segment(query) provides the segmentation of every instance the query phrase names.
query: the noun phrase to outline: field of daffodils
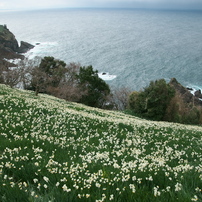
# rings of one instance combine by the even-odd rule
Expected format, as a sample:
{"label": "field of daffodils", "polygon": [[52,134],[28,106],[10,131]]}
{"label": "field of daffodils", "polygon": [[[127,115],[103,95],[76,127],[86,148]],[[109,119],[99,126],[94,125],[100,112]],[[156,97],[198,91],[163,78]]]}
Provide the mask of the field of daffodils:
{"label": "field of daffodils", "polygon": [[172,123],[147,121],[119,112],[96,109],[79,104],[67,102],[50,96],[41,94],[36,97],[34,92],[12,89],[4,85],[0,85],[0,202],[7,202],[89,202],[113,201],[118,202],[178,202],[202,201],[202,127],[183,125]]}

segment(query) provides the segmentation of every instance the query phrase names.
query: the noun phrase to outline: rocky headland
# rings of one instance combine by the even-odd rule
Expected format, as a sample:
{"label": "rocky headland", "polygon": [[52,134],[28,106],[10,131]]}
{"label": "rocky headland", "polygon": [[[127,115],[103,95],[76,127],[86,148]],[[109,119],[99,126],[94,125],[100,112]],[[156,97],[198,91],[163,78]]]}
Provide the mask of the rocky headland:
{"label": "rocky headland", "polygon": [[6,60],[13,59],[22,59],[25,57],[21,54],[25,53],[34,47],[33,45],[23,41],[20,42],[20,47],[13,33],[8,29],[6,25],[0,25],[0,68],[6,68],[10,66],[12,66],[14,65]]}
{"label": "rocky headland", "polygon": [[201,98],[202,98],[201,90],[197,90],[196,92],[192,93],[190,92],[194,90],[190,88],[187,88],[183,86],[174,78],[172,78],[169,84],[175,89],[176,95],[180,96],[184,103],[190,106],[194,106],[193,105],[202,107],[202,102]]}

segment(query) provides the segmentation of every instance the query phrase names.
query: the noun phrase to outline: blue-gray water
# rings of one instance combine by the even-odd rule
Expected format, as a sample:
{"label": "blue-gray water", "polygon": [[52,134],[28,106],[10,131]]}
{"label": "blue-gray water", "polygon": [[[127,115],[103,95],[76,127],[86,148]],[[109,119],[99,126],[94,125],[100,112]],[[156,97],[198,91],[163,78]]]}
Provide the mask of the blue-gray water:
{"label": "blue-gray water", "polygon": [[134,90],[138,90],[149,84],[149,81],[162,78],[168,80],[174,76],[178,81],[184,85],[195,86],[202,88],[202,11],[166,11],[148,10],[126,9],[57,9],[55,10],[25,11],[17,12],[0,12],[0,24],[7,24],[8,28],[14,33],[18,41],[23,40],[32,43],[40,42],[40,45],[35,48],[32,55],[45,56],[53,56],[58,59],[64,60],[66,63],[73,62],[79,62],[82,66],[87,65],[91,65],[99,71],[105,71],[117,75],[117,78],[108,83],[112,86],[119,87],[124,86],[129,87]]}

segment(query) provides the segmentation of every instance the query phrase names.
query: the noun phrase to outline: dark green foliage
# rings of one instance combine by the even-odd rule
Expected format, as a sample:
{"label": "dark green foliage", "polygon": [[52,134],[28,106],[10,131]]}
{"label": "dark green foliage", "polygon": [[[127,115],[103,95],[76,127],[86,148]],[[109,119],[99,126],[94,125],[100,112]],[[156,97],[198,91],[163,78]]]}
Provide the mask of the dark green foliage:
{"label": "dark green foliage", "polygon": [[44,69],[42,70],[48,73],[48,74],[52,74],[55,69],[61,66],[61,67],[65,67],[66,65],[67,64],[63,61],[57,60],[53,57],[44,57],[41,61],[40,66],[39,64],[39,68]]}
{"label": "dark green foliage", "polygon": [[176,91],[176,93],[174,97],[171,100],[167,108],[165,117],[164,117],[166,121],[176,122],[186,124],[201,124],[202,122],[202,108],[200,104],[196,104],[192,101],[195,99],[196,100],[195,96],[194,98],[193,96],[191,101],[187,101],[187,97],[186,95],[184,96],[178,91]]}
{"label": "dark green foliage", "polygon": [[110,91],[109,87],[106,82],[98,77],[98,72],[93,70],[92,66],[85,67],[81,67],[72,63],[68,67],[64,61],[57,60],[53,57],[44,57],[41,61],[39,67],[35,67],[32,72],[32,76],[31,83],[30,87],[27,89],[35,90],[35,94],[38,95],[38,93],[45,93],[53,95],[57,97],[72,101],[79,102],[90,106],[102,108],[106,102],[106,98]]}
{"label": "dark green foliage", "polygon": [[201,114],[200,109],[198,109],[195,107],[194,107],[182,115],[178,113],[180,112],[177,111],[176,113],[178,118],[178,122],[180,123],[191,124],[198,125],[196,124],[201,124]]}
{"label": "dark green foliage", "polygon": [[200,117],[201,115],[199,110],[195,107],[193,107],[190,111],[190,112],[185,118],[184,122],[190,124],[200,124]]}
{"label": "dark green foliage", "polygon": [[129,105],[131,109],[133,109],[135,113],[141,114],[143,117],[155,120],[163,120],[164,117],[166,112],[167,107],[175,93],[174,89],[168,84],[166,82],[164,79],[160,79],[162,80],[151,81],[149,86],[144,89],[144,91],[143,91],[138,94],[136,92],[135,96],[133,92],[130,97],[130,101]]}
{"label": "dark green foliage", "polygon": [[83,91],[87,91],[87,93],[82,96],[80,100],[80,102],[85,104],[89,106],[98,107],[102,108],[106,101],[107,94],[108,96],[110,92],[110,89],[106,82],[98,77],[98,72],[93,70],[92,66],[86,66],[88,67],[83,66],[85,67],[80,67],[80,70],[78,75],[77,76],[79,84],[82,87]]}
{"label": "dark green foliage", "polygon": [[64,67],[66,67],[66,63],[60,60],[58,60],[53,57],[44,57],[41,61],[39,67],[35,67],[32,71],[32,75],[31,84],[28,89],[35,90],[37,96],[38,92],[51,94],[51,92],[49,91],[54,90],[51,88],[56,88],[64,77],[65,73],[67,69]]}
{"label": "dark green foliage", "polygon": [[192,124],[197,125],[202,123],[202,108],[200,103],[195,96],[191,95],[188,90],[179,83],[178,83],[176,79],[172,79],[167,85],[166,80],[162,79],[161,80],[151,81],[149,86],[144,89],[143,91],[137,92],[136,91],[131,93],[128,100],[129,111],[131,115],[136,115],[143,118],[160,121],[165,121],[181,123],[186,124]]}
{"label": "dark green foliage", "polygon": [[39,69],[47,74],[49,77],[53,77],[52,82],[53,80],[53,84],[57,85],[60,81],[63,76],[64,76],[66,64],[64,61],[58,60],[57,60],[53,57],[44,57],[41,62],[39,66]]}
{"label": "dark green foliage", "polygon": [[46,73],[47,77],[47,81],[48,85],[55,87],[57,87],[59,84],[66,71],[66,63],[64,61],[58,60],[57,60],[53,57],[44,57],[41,62],[39,66],[39,68],[42,72]]}

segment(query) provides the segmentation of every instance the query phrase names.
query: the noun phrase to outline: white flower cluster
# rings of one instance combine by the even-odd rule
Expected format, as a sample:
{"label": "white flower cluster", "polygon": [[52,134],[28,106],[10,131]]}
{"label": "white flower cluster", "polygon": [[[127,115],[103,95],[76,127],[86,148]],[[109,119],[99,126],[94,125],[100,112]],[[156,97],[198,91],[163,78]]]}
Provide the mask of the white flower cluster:
{"label": "white flower cluster", "polygon": [[[46,95],[41,95],[37,98],[33,98],[32,92],[13,90],[0,84],[0,91],[3,95],[0,100],[0,115],[2,119],[0,123],[0,139],[1,143],[0,150],[0,187],[16,188],[29,194],[31,198],[43,197],[44,193],[52,194],[57,192],[72,200],[76,198],[82,200],[91,199],[95,201],[116,201],[127,196],[129,201],[145,192],[147,196],[157,198],[164,197],[172,195],[176,197],[188,189],[192,195],[192,201],[201,199],[202,163],[202,144],[202,128],[171,123],[157,122],[152,122],[133,117],[119,112],[105,111],[88,107],[75,103],[71,103]],[[190,182],[190,172],[194,179],[194,183]]]}

